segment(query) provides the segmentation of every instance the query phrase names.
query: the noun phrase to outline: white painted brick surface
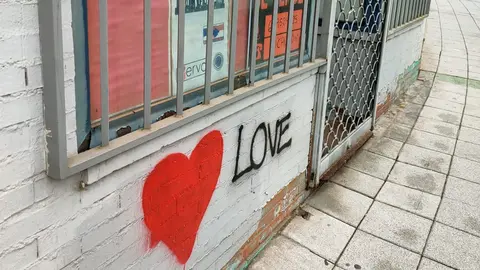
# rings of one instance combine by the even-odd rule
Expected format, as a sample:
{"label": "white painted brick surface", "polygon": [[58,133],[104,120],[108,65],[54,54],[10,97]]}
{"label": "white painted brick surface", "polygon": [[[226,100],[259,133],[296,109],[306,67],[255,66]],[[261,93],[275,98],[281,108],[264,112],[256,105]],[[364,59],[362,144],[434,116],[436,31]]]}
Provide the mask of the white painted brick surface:
{"label": "white painted brick surface", "polygon": [[36,260],[37,256],[37,249],[36,240],[22,247],[9,253],[2,257],[0,257],[0,264],[2,269],[22,269],[30,263]]}
{"label": "white painted brick surface", "polygon": [[[108,213],[115,213],[118,209],[118,196],[112,193],[112,195],[102,200],[87,208],[83,208],[65,223],[48,231],[38,238],[38,242],[39,256],[43,256],[71,241],[83,235],[90,235],[89,231],[94,229],[94,227],[108,220]],[[83,251],[90,249],[82,245]],[[106,236],[100,235],[98,236],[101,237],[108,238]],[[111,234],[118,232],[112,230]],[[81,240],[82,244],[84,244],[83,239]]]}
{"label": "white painted brick surface", "polygon": [[26,267],[26,269],[37,270],[46,270],[44,269],[53,270],[59,270],[81,256],[82,252],[81,251],[81,246],[80,239],[74,239],[63,246],[40,258],[30,265]]}
{"label": "white painted brick surface", "polygon": [[0,222],[1,222],[8,218],[12,215],[26,208],[34,203],[34,193],[33,182],[6,192],[0,195]]}
{"label": "white painted brick surface", "polygon": [[385,44],[385,48],[383,56],[379,81],[379,90],[377,104],[383,104],[387,97],[388,93],[392,93],[396,90],[398,77],[404,73],[409,66],[420,60],[423,42],[425,27],[425,20],[420,25],[405,32],[389,40]]}
{"label": "white painted brick surface", "polygon": [[[45,175],[46,161],[43,88],[37,8],[37,1],[0,0],[0,110],[0,264],[2,269],[103,269],[183,269],[169,250],[161,243],[153,249],[148,248],[148,233],[143,221],[142,195],[145,178],[157,163],[171,153],[183,153],[189,156],[200,139],[211,130],[221,130],[224,141],[224,157],[218,183],[199,229],[193,252],[186,266],[187,269],[214,269],[222,267],[256,229],[266,202],[298,175],[306,170],[310,137],[315,78],[312,74],[305,74],[249,97],[98,165],[61,182],[50,179]],[[250,144],[256,128],[262,121],[275,127],[275,121],[290,112],[291,116],[284,139],[292,138],[292,146],[272,158],[267,147],[267,157],[262,167],[243,176],[236,183],[232,183],[238,144],[238,127],[244,125],[241,143],[240,167],[248,166]],[[74,66],[70,0],[62,0],[66,115],[67,121],[67,151],[70,156],[76,154],[76,139]],[[259,136],[254,148],[254,157],[261,157],[264,140]],[[81,180],[94,183],[83,189],[80,184]],[[193,113],[197,109],[191,108],[185,115]],[[221,102],[220,98],[212,101],[212,105]]]}

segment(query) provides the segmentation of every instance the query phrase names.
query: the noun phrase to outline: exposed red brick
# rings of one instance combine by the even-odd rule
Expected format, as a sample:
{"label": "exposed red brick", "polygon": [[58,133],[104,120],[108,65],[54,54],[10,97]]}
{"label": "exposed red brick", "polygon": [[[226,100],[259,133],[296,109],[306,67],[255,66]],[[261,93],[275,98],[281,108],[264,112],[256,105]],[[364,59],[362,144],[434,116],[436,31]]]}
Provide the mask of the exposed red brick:
{"label": "exposed red brick", "polygon": [[271,238],[290,218],[293,212],[306,197],[308,193],[305,189],[306,182],[305,173],[302,173],[275,195],[264,207],[262,211],[262,217],[258,225],[257,229],[252,235],[244,244],[236,254],[222,269],[234,269],[241,266],[250,259],[251,259],[266,240]]}

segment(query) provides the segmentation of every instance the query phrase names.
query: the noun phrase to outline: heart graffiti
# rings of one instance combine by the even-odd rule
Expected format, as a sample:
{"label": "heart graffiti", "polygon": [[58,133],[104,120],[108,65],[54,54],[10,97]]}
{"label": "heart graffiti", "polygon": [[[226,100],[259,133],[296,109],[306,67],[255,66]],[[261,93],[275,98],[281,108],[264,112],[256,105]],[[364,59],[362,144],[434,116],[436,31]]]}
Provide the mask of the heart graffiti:
{"label": "heart graffiti", "polygon": [[180,153],[171,154],[159,162],[148,176],[143,187],[142,204],[144,215],[144,221],[150,233],[150,248],[156,247],[159,242],[163,242],[175,255],[181,264],[185,264],[191,256],[198,230],[217,184],[222,164],[223,152],[223,139],[220,131],[212,131],[203,137],[192,152],[190,158]]}

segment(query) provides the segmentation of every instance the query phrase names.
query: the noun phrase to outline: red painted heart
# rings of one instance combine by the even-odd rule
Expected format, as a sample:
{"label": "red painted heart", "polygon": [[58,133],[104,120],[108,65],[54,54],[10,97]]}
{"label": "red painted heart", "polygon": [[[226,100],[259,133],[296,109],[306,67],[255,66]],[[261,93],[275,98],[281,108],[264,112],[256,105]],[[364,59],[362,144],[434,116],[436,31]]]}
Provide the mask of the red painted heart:
{"label": "red painted heart", "polygon": [[144,215],[144,221],[150,232],[150,248],[155,247],[161,240],[173,252],[181,264],[185,264],[191,255],[199,227],[217,184],[222,164],[223,152],[223,139],[220,131],[212,131],[203,137],[192,152],[190,159],[182,153],[171,154],[159,162],[147,178],[143,187],[142,204]]}

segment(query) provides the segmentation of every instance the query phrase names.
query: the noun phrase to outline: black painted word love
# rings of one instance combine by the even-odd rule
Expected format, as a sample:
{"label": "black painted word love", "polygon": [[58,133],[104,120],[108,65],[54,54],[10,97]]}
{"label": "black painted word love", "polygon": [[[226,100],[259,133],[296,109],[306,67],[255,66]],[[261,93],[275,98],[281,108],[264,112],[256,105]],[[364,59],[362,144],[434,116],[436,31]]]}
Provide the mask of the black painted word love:
{"label": "black painted word love", "polygon": [[[284,150],[290,147],[292,143],[292,139],[291,138],[287,140],[282,137],[286,132],[289,128],[289,124],[287,121],[291,118],[291,113],[288,113],[287,115],[280,119],[276,121],[275,125],[274,138],[272,138],[272,132],[271,128],[270,123],[264,123],[259,124],[255,131],[251,141],[250,148],[250,165],[246,168],[239,172],[239,163],[241,144],[242,132],[244,127],[242,124],[239,128],[238,144],[235,168],[234,176],[231,182],[236,182],[240,178],[247,173],[251,171],[260,169],[264,162],[266,158],[267,154],[267,141],[269,146],[271,156],[273,157],[277,154],[279,154]],[[263,155],[260,162],[256,162],[253,156],[253,149],[255,142],[263,133],[264,139],[264,146]]]}

